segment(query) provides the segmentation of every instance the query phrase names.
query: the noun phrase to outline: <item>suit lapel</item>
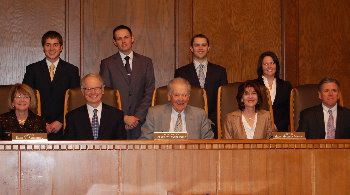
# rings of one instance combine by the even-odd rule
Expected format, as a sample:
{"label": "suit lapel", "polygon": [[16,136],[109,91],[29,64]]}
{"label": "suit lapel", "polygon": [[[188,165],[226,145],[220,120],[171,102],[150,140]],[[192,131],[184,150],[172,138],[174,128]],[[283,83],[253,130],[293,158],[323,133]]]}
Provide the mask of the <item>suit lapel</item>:
{"label": "suit lapel", "polygon": [[88,112],[86,104],[82,109],[82,119],[83,119],[85,120],[81,120],[81,127],[83,127],[84,131],[86,131],[87,136],[88,134],[89,139],[93,139],[93,137],[91,123],[88,113]]}
{"label": "suit lapel", "polygon": [[189,67],[189,71],[190,77],[192,81],[193,82],[189,81],[191,82],[189,83],[194,83],[195,86],[200,87],[199,79],[194,65],[193,62]]}
{"label": "suit lapel", "polygon": [[41,66],[40,68],[43,72],[42,71],[42,76],[43,76],[46,83],[51,84],[51,80],[49,71],[46,61],[46,59],[44,59],[40,65]]}
{"label": "suit lapel", "polygon": [[206,88],[208,84],[212,83],[212,80],[214,80],[214,76],[216,75],[211,74],[207,74],[210,73],[215,72],[214,65],[208,62],[207,69],[207,73],[206,75],[204,88]]}
{"label": "suit lapel", "polygon": [[[133,52],[132,69],[132,73],[130,82],[130,86],[133,86],[134,86],[136,82],[137,84],[137,79],[139,79],[139,75],[142,74],[141,71],[142,67],[140,65],[141,63],[139,62],[139,58],[137,53]],[[133,88],[135,87],[131,87]]]}
{"label": "suit lapel", "polygon": [[335,138],[336,138],[340,137],[338,136],[340,133],[340,129],[344,129],[343,128],[342,124],[344,124],[343,119],[344,121],[343,117],[343,113],[342,110],[343,112],[342,106],[341,108],[338,104],[337,109],[337,114],[336,123],[336,127]]}
{"label": "suit lapel", "polygon": [[[51,83],[52,84],[60,83],[59,80],[64,78],[62,78],[62,77],[65,71],[63,70],[65,69],[64,65],[62,61],[62,59],[60,59],[58,64],[57,65],[55,72],[54,77]],[[47,74],[49,75],[49,80],[51,80],[50,75],[51,74]]]}
{"label": "suit lapel", "polygon": [[317,126],[318,127],[320,128],[317,128],[319,132],[317,133],[323,137],[324,139],[325,135],[325,128],[324,117],[322,104],[317,107],[317,112],[315,114]]}
{"label": "suit lapel", "polygon": [[163,117],[163,121],[161,121],[162,125],[161,126],[162,129],[159,129],[164,132],[169,132],[170,128],[171,114],[172,110],[172,106],[170,104],[166,104],[164,111],[162,114],[164,118]]}
{"label": "suit lapel", "polygon": [[191,109],[187,106],[185,109],[185,118],[186,126],[186,130],[189,136],[190,132],[191,131],[195,130],[194,121],[194,119],[193,114]]}
{"label": "suit lapel", "polygon": [[[108,113],[106,113],[105,105],[102,103],[101,117],[100,120],[98,135],[98,138],[104,137],[102,136],[103,134],[105,129],[107,129],[107,125],[108,127],[107,121],[111,121],[112,120],[108,120]],[[92,133],[92,130],[91,131]]]}

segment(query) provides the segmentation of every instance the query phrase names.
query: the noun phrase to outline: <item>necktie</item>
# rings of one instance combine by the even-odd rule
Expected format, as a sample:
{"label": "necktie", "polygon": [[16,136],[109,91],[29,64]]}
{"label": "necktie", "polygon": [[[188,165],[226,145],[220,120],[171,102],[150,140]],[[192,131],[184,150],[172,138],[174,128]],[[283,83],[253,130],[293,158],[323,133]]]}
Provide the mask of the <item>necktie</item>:
{"label": "necktie", "polygon": [[94,139],[95,141],[98,137],[99,126],[97,112],[99,110],[95,109],[94,108],[93,113],[94,113],[92,119],[92,130]]}
{"label": "necktie", "polygon": [[327,124],[327,139],[335,139],[335,135],[334,120],[332,113],[332,110],[328,110],[329,116],[329,118]]}
{"label": "necktie", "polygon": [[51,82],[53,80],[55,72],[54,73],[55,67],[54,63],[53,65],[52,63],[49,67],[50,73]]}
{"label": "necktie", "polygon": [[201,88],[204,88],[205,80],[204,69],[203,71],[204,66],[205,65],[201,64],[199,66],[198,76]]}
{"label": "necktie", "polygon": [[182,130],[182,122],[181,115],[179,112],[175,127],[174,131],[177,132],[181,132]]}
{"label": "necktie", "polygon": [[131,71],[132,73],[131,67],[129,61],[130,57],[128,56],[127,55],[124,59],[126,60],[125,68],[127,72],[128,76],[131,76]]}

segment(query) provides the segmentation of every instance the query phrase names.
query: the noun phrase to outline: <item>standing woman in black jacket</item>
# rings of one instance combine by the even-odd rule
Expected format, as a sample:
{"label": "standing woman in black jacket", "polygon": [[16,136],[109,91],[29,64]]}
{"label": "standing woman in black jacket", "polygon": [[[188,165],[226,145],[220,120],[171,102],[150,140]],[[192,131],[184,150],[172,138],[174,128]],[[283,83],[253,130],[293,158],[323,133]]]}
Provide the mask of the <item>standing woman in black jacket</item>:
{"label": "standing woman in black jacket", "polygon": [[274,120],[276,128],[280,132],[288,131],[289,121],[289,117],[290,111],[289,113],[290,99],[290,93],[292,89],[292,85],[287,81],[283,80],[279,78],[280,68],[280,64],[278,58],[274,52],[269,51],[261,54],[258,61],[257,67],[257,71],[258,77],[255,81],[256,81],[261,85],[265,86],[269,90],[273,107]]}

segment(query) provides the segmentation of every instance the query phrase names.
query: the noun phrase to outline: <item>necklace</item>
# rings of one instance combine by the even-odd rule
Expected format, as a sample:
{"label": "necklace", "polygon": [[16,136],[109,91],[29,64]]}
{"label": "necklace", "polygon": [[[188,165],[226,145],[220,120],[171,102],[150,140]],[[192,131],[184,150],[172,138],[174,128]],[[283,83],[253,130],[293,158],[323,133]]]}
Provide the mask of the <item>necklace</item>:
{"label": "necklace", "polygon": [[18,119],[18,123],[21,125],[24,125],[26,120],[27,119],[21,120]]}

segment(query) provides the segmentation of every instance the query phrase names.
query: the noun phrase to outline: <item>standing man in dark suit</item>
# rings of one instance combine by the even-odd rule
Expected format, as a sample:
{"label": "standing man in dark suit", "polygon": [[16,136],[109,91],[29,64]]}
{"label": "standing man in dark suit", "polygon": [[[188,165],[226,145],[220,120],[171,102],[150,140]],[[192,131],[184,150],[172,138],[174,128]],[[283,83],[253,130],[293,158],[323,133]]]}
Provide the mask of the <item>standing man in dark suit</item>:
{"label": "standing man in dark suit", "polygon": [[101,100],[102,96],[104,93],[104,86],[102,78],[97,74],[89,74],[81,79],[81,91],[86,100],[86,104],[67,113],[66,118],[66,127],[64,137],[69,140],[101,140],[122,139],[126,139],[126,133],[124,127],[124,116],[123,112],[115,108],[105,104]]}
{"label": "standing man in dark suit", "polygon": [[100,70],[100,74],[105,82],[106,86],[119,90],[121,97],[122,107],[124,114],[125,127],[127,131],[127,139],[138,139],[141,133],[140,128],[146,117],[148,109],[151,105],[152,97],[155,86],[155,80],[152,60],[133,51],[132,48],[135,39],[130,28],[121,24],[113,30],[114,45],[118,48],[119,52],[101,61]]}
{"label": "standing man in dark suit", "polygon": [[26,66],[26,72],[24,76],[23,82],[40,92],[41,108],[42,116],[47,120],[46,129],[49,140],[59,140],[63,138],[62,127],[63,120],[64,100],[66,89],[72,88],[80,86],[79,81],[80,80],[79,71],[77,67],[59,58],[63,48],[63,40],[61,35],[55,31],[47,31],[42,37],[42,45],[46,58],[40,61]]}
{"label": "standing man in dark suit", "polygon": [[227,78],[226,70],[224,67],[208,62],[207,57],[210,48],[208,39],[205,35],[201,34],[196,34],[191,40],[191,44],[190,49],[193,54],[193,63],[187,65],[177,69],[175,72],[175,78],[180,77],[184,78],[189,81],[192,86],[203,88],[206,90],[208,103],[208,112],[209,118],[212,123],[212,128],[214,132],[216,138],[218,137],[217,132],[217,128],[215,124],[217,121],[217,99],[218,89],[220,86],[228,83]]}
{"label": "standing man in dark suit", "polygon": [[340,87],[339,83],[336,79],[330,78],[325,78],[320,81],[318,91],[319,98],[322,100],[322,104],[303,110],[300,114],[299,126],[297,131],[305,132],[306,138],[309,139],[350,139],[350,110],[337,104],[340,97]]}

